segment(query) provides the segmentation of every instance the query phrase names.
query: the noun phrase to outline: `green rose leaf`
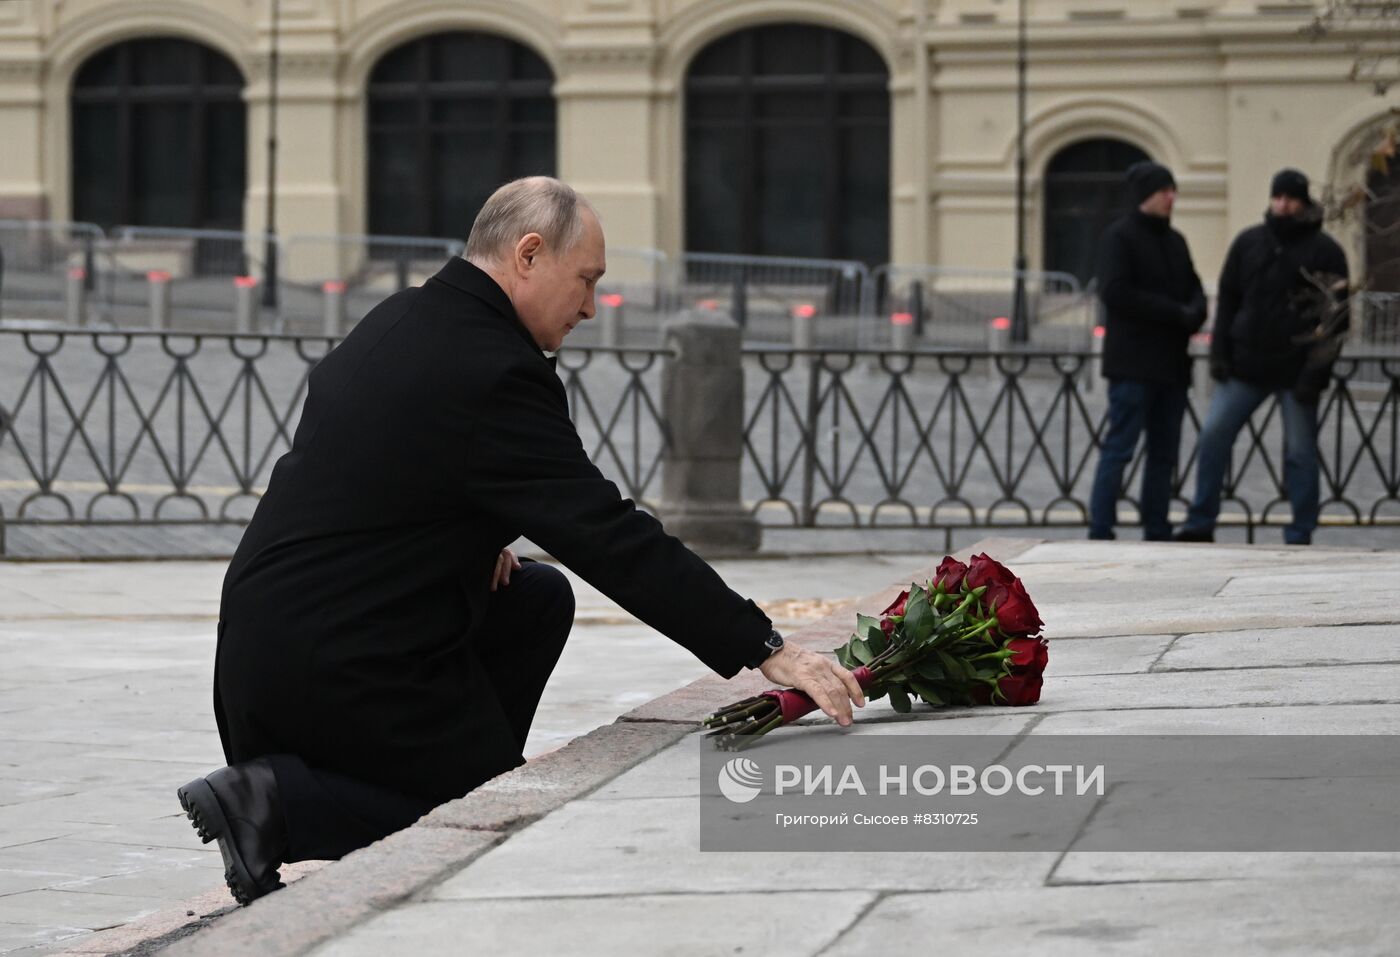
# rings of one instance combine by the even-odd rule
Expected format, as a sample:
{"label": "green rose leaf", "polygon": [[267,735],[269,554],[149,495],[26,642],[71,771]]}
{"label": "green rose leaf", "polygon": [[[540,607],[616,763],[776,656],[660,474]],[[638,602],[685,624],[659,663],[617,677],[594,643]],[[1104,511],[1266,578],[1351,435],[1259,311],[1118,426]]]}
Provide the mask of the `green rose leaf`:
{"label": "green rose leaf", "polygon": [[945,675],[950,679],[955,680],[960,680],[964,673],[961,663],[957,658],[940,649],[936,653]]}
{"label": "green rose leaf", "polygon": [[911,594],[906,606],[906,613],[904,621],[904,636],[906,641],[916,643],[925,641],[934,632],[937,622],[932,608],[929,603],[927,592],[917,586]]}
{"label": "green rose leaf", "polygon": [[891,687],[888,692],[891,704],[895,711],[902,714],[911,712],[912,706],[907,694],[902,688]]}
{"label": "green rose leaf", "polygon": [[931,683],[915,678],[908,682],[910,688],[927,703],[936,707],[942,706],[946,704],[943,698]]}
{"label": "green rose leaf", "polygon": [[880,626],[880,620],[876,618],[858,613],[857,618],[857,623],[856,636],[869,640],[874,636],[878,635],[883,637],[883,632]]}
{"label": "green rose leaf", "polygon": [[919,660],[914,667],[918,675],[926,679],[941,680],[946,678],[946,673],[940,662],[933,657],[926,657]]}
{"label": "green rose leaf", "polygon": [[864,639],[856,638],[851,641],[850,645],[852,653],[856,660],[861,664],[868,664],[874,659],[875,655],[868,643]]}

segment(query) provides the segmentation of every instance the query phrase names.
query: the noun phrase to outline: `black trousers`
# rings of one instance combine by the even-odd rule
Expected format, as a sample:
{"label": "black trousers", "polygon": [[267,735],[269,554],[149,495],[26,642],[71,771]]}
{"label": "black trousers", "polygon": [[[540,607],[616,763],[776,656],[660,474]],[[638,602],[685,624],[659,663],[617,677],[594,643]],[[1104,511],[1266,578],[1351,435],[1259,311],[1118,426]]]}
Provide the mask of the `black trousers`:
{"label": "black trousers", "polygon": [[[526,561],[512,575],[510,584],[495,591],[477,636],[476,651],[506,711],[517,754],[522,753],[542,692],[558,660],[573,623],[574,605],[572,590],[565,576],[552,566]],[[339,858],[414,823],[438,802],[397,792],[333,771],[313,767],[294,754],[267,755],[276,777],[288,835],[286,862]],[[522,637],[509,643],[493,640],[504,633]]]}

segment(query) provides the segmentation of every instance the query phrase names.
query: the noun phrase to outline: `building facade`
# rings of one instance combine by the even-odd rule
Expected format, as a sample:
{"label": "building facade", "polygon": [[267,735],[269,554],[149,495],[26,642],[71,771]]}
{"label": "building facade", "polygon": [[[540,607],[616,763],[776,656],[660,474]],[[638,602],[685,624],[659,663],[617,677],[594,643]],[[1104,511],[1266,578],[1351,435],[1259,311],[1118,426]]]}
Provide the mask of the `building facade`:
{"label": "building facade", "polygon": [[[282,233],[464,235],[482,198],[503,179],[534,172],[560,175],[595,201],[613,245],[1006,269],[1015,237],[1017,4],[1014,0],[281,0],[277,3],[276,216]],[[1305,170],[1323,190],[1365,181],[1367,148],[1400,99],[1349,79],[1355,36],[1306,37],[1311,4],[1252,0],[1028,0],[1029,59],[1026,136],[1029,263],[1088,277],[1097,230],[1121,204],[1121,170],[1136,158],[1152,157],[1175,170],[1181,192],[1176,219],[1210,283],[1233,234],[1263,214],[1270,175],[1285,164]],[[265,224],[274,0],[5,0],[0,18],[0,216],[259,231]],[[1351,222],[1338,225],[1356,271],[1370,258],[1364,231]]]}

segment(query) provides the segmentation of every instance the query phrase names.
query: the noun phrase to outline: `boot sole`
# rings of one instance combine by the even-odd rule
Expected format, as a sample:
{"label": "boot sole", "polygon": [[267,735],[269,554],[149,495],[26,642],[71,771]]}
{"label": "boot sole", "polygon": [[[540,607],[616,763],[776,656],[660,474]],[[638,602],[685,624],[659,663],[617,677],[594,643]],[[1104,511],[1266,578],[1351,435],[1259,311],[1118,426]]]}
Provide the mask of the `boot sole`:
{"label": "boot sole", "polygon": [[233,840],[222,808],[215,794],[205,779],[198,778],[176,790],[181,805],[203,843],[217,841],[225,866],[225,881],[234,899],[243,907],[276,888],[262,888],[254,881]]}

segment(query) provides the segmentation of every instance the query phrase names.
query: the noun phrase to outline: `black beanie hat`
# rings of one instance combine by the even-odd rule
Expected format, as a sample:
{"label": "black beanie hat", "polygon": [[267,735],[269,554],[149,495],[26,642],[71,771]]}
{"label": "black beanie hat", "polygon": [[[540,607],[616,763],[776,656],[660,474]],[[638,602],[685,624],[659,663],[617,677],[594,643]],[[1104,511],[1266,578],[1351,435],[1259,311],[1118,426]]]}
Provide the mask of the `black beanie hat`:
{"label": "black beanie hat", "polygon": [[1139,205],[1150,196],[1162,189],[1177,186],[1169,167],[1150,161],[1140,161],[1130,166],[1126,172],[1126,182],[1129,200],[1133,206]]}
{"label": "black beanie hat", "polygon": [[1291,168],[1285,168],[1276,173],[1272,179],[1270,197],[1286,196],[1298,199],[1309,205],[1313,204],[1309,193],[1309,181],[1307,176],[1299,170]]}

